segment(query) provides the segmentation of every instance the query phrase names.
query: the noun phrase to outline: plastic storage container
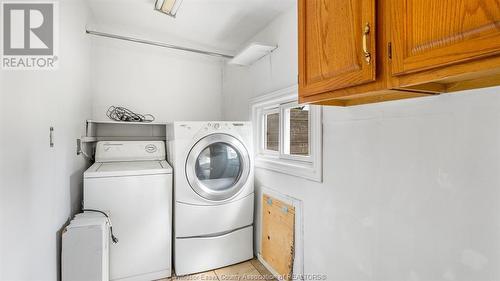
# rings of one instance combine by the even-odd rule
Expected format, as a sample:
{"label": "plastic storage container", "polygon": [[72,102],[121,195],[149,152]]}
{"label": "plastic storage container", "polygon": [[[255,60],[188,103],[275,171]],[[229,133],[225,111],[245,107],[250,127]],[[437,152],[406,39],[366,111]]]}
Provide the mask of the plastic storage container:
{"label": "plastic storage container", "polygon": [[70,223],[64,230],[62,236],[62,253],[61,257],[62,267],[62,281],[90,281],[109,280],[109,248],[110,234],[108,220],[104,215],[97,213],[89,212],[85,213],[77,214]]}

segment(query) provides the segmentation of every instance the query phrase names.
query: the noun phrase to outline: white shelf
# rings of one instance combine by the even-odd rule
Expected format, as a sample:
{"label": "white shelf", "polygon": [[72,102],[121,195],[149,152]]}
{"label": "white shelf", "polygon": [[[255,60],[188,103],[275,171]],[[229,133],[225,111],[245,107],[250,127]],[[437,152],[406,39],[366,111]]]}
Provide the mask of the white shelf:
{"label": "white shelf", "polygon": [[101,121],[95,120],[86,120],[86,133],[81,139],[81,143],[94,143],[98,141],[133,141],[166,140],[166,123],[160,122],[121,122],[110,120],[105,120]]}
{"label": "white shelf", "polygon": [[88,137],[84,136],[86,137],[81,137],[80,140],[82,143],[90,143],[98,141],[97,137]]}
{"label": "white shelf", "polygon": [[166,122],[122,122],[110,120],[105,120],[101,121],[95,120],[87,120],[87,123],[100,124],[108,124],[127,125],[165,125],[168,123]]}
{"label": "white shelf", "polygon": [[266,56],[276,49],[277,49],[277,45],[268,45],[260,43],[253,42],[237,54],[233,59],[228,62],[228,64],[231,64],[243,66],[247,66],[251,65],[262,58]]}
{"label": "white shelf", "polygon": [[84,143],[92,143],[100,141],[122,141],[126,140],[127,141],[152,141],[150,140],[165,141],[167,137],[157,136],[100,136],[98,137],[84,137],[80,138],[81,142]]}

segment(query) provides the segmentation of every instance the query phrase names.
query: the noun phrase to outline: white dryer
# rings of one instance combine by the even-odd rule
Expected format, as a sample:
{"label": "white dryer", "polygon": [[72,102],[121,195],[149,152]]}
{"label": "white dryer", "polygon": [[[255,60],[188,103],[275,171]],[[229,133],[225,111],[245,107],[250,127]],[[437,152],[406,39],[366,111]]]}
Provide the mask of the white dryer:
{"label": "white dryer", "polygon": [[215,269],[247,260],[253,258],[253,222],[254,200],[254,171],[252,145],[252,132],[251,123],[245,122],[175,122],[167,125],[167,158],[174,170],[174,265],[176,274],[183,275]]}
{"label": "white dryer", "polygon": [[96,162],[84,174],[84,208],[100,210],[108,214],[112,224],[114,233],[118,240],[117,244],[110,243],[110,280],[155,280],[171,276],[172,190],[172,169],[165,159],[165,143],[161,141],[105,141],[97,143],[96,152]]}

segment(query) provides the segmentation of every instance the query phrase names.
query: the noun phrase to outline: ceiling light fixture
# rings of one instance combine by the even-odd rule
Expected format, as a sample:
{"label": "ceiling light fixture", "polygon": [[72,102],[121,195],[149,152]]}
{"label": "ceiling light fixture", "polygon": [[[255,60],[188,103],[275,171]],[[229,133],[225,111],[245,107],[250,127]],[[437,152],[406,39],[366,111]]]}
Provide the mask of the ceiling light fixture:
{"label": "ceiling light fixture", "polygon": [[175,18],[177,12],[182,2],[182,0],[156,0],[155,6],[155,10],[163,13]]}

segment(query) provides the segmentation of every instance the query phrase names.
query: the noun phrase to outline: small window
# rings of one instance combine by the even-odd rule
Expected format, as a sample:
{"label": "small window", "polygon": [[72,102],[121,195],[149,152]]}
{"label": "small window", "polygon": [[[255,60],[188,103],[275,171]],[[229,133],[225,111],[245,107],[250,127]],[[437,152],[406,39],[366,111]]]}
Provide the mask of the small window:
{"label": "small window", "polygon": [[309,122],[310,116],[309,105],[298,106],[294,105],[293,107],[284,107],[284,119],[285,123],[284,130],[284,149],[283,153],[289,155],[305,156],[309,156],[309,136],[310,132],[309,127]]}
{"label": "small window", "polygon": [[265,121],[264,131],[265,129],[265,150],[278,152],[280,144],[279,139],[280,141],[280,116],[278,110],[274,110],[276,111],[265,114],[264,123]]}
{"label": "small window", "polygon": [[320,181],[322,176],[321,165],[321,106],[298,104],[296,87],[283,90],[257,98],[252,104],[252,118],[255,125],[254,130],[256,148],[256,166]]}

